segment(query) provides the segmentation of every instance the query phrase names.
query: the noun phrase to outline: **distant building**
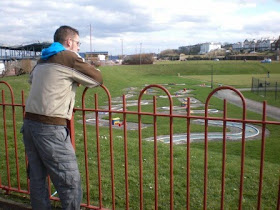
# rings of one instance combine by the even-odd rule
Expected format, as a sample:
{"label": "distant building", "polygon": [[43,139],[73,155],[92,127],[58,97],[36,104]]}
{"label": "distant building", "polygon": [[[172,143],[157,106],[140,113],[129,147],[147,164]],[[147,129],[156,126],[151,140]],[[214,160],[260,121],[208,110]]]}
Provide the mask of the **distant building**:
{"label": "distant building", "polygon": [[[276,41],[274,38],[263,38],[258,40],[254,39],[252,40],[246,39],[242,42],[232,43],[234,44],[228,44],[222,47],[224,48],[229,50],[241,52],[240,51],[255,53],[257,51],[265,51],[269,50],[274,51],[278,51],[277,54],[280,60],[280,35],[279,37]],[[179,53],[182,53],[186,55],[206,54],[212,50],[221,49],[221,44],[219,43],[208,42],[200,44],[184,46],[179,47]]]}
{"label": "distant building", "polygon": [[255,51],[256,47],[256,45],[257,41],[255,39],[251,40],[247,40],[247,38],[243,43],[243,49],[246,50],[251,51]]}
{"label": "distant building", "polygon": [[89,52],[79,53],[81,57],[85,59],[86,62],[97,67],[101,65],[104,65],[108,59],[109,56],[107,51],[97,51],[93,52]]}
{"label": "distant building", "polygon": [[104,60],[108,59],[108,51],[96,51],[94,52],[90,52],[80,53],[81,56],[87,60],[92,60],[94,58],[99,58],[101,60],[100,58],[102,58],[102,60]]}
{"label": "distant building", "polygon": [[274,40],[271,44],[271,50],[276,51],[276,50],[280,50],[280,36],[279,36],[278,40]]}
{"label": "distant building", "polygon": [[260,51],[271,50],[271,45],[275,40],[276,39],[271,39],[267,38],[269,39],[264,39],[258,40],[257,45],[257,49]]}
{"label": "distant building", "polygon": [[250,40],[246,39],[244,42],[240,42],[234,43],[232,49],[235,51],[239,51],[243,50],[248,51],[261,51],[272,50],[276,50],[273,48],[275,48],[273,43],[275,43],[275,41],[274,39],[266,38],[265,39],[255,40],[256,39]]}
{"label": "distant building", "polygon": [[237,51],[239,51],[243,49],[243,42],[238,42],[233,44],[232,45],[232,50]]}
{"label": "distant building", "polygon": [[202,44],[197,44],[193,45],[183,46],[179,47],[180,54],[181,53],[188,55],[192,55],[199,54],[200,50],[200,45]]}
{"label": "distant building", "polygon": [[220,49],[221,49],[221,44],[219,43],[207,42],[209,43],[205,43],[201,44],[200,49],[199,55],[200,54],[204,54],[209,52],[213,50]]}
{"label": "distant building", "polygon": [[37,58],[41,56],[41,51],[45,48],[49,47],[52,44],[48,42],[41,42],[43,43],[37,42],[39,43],[34,43],[25,45],[9,46],[4,45],[0,45],[0,60],[23,59],[28,59]]}

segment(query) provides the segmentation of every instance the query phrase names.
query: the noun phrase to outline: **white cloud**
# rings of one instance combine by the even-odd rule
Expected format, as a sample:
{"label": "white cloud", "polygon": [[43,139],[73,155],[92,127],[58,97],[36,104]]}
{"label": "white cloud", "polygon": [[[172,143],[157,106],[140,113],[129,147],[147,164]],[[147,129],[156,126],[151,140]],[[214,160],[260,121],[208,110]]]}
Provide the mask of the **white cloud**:
{"label": "white cloud", "polygon": [[135,0],[117,0],[109,2],[102,0],[65,0],[61,1],[31,0],[0,0],[0,7],[1,20],[0,25],[0,42],[6,44],[19,44],[34,41],[51,41],[55,30],[61,25],[70,25],[78,29],[80,33],[82,43],[81,50],[87,52],[90,48],[89,27],[90,23],[92,27],[92,37],[93,49],[98,50],[107,50],[117,54],[121,52],[121,39],[123,39],[125,53],[135,53],[139,47],[141,42],[144,50],[157,52],[159,49],[170,48],[177,48],[184,45],[193,44],[210,41],[230,42],[241,41],[247,38],[255,37],[255,38],[271,36],[279,37],[280,5],[280,0],[198,0],[194,1],[176,0],[155,0],[151,1]]}

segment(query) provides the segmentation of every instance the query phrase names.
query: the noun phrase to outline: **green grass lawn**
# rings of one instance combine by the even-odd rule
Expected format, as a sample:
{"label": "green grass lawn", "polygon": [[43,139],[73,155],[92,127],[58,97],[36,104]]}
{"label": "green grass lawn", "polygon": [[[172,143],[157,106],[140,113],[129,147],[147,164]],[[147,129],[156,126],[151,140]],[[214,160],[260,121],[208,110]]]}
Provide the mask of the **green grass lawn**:
{"label": "green grass lawn", "polygon": [[268,104],[273,106],[278,107],[280,108],[280,90],[276,91],[278,92],[272,91],[267,91],[266,93],[262,92],[258,94],[257,93],[253,93],[250,91],[242,91],[242,93],[245,97],[259,102],[263,102],[265,99],[268,103]]}
{"label": "green grass lawn", "polygon": [[[193,90],[194,97],[204,102],[212,89],[205,87],[200,87],[199,84],[206,83],[210,85],[212,65],[215,72],[213,79],[216,84],[231,85],[239,88],[250,87],[250,77],[255,76],[265,76],[267,71],[279,78],[280,73],[279,62],[268,65],[257,62],[223,61],[218,62],[208,61],[190,61],[185,62],[161,62],[154,65],[128,66],[104,66],[100,68],[104,78],[104,84],[109,90],[112,97],[120,96],[125,93],[124,88],[137,87],[139,92],[147,84],[186,83],[185,88]],[[280,169],[280,161],[279,126],[268,125],[269,135],[266,139],[265,150],[264,177],[262,203],[263,209],[276,209]],[[257,205],[258,184],[261,146],[260,139],[247,141],[245,145],[246,154],[245,163],[243,209],[255,209]],[[226,148],[226,172],[225,209],[237,209],[239,190],[241,142],[227,141]],[[191,209],[201,209],[203,202],[203,191],[204,143],[192,143],[190,147],[190,189]],[[218,209],[220,205],[222,141],[209,142],[208,165],[208,209]],[[138,131],[128,131],[127,135],[129,187],[129,197],[130,209],[139,209],[139,158]],[[123,131],[114,128],[112,137],[114,149],[114,170],[116,201],[116,209],[125,209],[124,143]],[[174,145],[174,209],[186,209],[186,145]],[[142,141],[143,153],[143,175],[144,209],[154,209],[154,149],[153,142]],[[169,145],[159,142],[157,146],[158,160],[158,185],[159,209],[169,209]],[[100,149],[103,202],[104,206],[111,208],[110,157],[110,146],[108,128],[100,127]],[[98,205],[97,160],[97,147],[95,126],[87,125],[87,137],[90,191],[91,205]],[[84,146],[83,139],[84,133],[81,125],[78,121],[82,119],[82,113],[78,110],[75,114],[75,128],[76,150],[83,181],[84,197],[83,203],[86,201]],[[26,180],[23,143],[19,132],[22,120],[22,108],[16,108],[17,122],[16,127],[20,157],[19,162],[21,178],[21,187],[26,190]],[[28,75],[14,77],[6,77],[2,79],[10,84],[13,88],[17,103],[21,102],[20,91],[25,89],[25,97],[30,89],[27,83]],[[8,125],[8,137],[9,158],[11,162],[12,186],[16,186],[16,173],[14,167],[15,157],[11,115],[12,110],[7,107]],[[4,148],[5,143],[2,128],[0,134],[0,162],[0,179],[2,184],[7,184],[6,162]],[[102,88],[88,90],[86,96],[86,107],[94,107],[94,93],[98,94],[99,106],[104,105],[108,100]],[[158,135],[169,134],[169,119],[165,117],[158,117]],[[241,119],[242,115],[242,109],[228,103],[228,117]],[[185,133],[187,128],[185,119],[174,119],[174,132]],[[222,101],[213,97],[210,104],[212,108],[223,109]],[[80,87],[77,92],[76,101],[76,107],[81,107],[81,95],[84,89]],[[191,123],[191,132],[204,132],[204,127]],[[153,127],[142,130],[143,139],[153,135]],[[248,111],[247,119],[261,120],[261,116]],[[168,106],[168,100],[158,99],[158,106]],[[151,123],[154,118],[146,116],[142,116],[144,122]],[[183,87],[173,86],[169,90],[171,94]],[[142,106],[143,111],[152,112],[152,106]],[[137,116],[128,114],[128,120],[137,121]],[[221,128],[210,127],[210,131],[217,131]],[[137,107],[129,107],[129,110],[137,110]],[[3,116],[3,109],[0,109],[0,115]],[[145,99],[151,99],[151,97],[144,95]],[[28,201],[20,196],[22,202]],[[4,126],[1,119],[0,128]],[[219,114],[210,116],[223,116]],[[8,98],[8,93],[4,93]],[[120,113],[118,116],[123,117]]]}
{"label": "green grass lawn", "polygon": [[[220,84],[225,85],[233,86],[234,87],[251,88],[252,81],[252,77],[261,78],[266,78],[267,75],[265,74],[260,74],[256,75],[252,74],[230,75],[215,75],[214,73],[213,78],[213,82],[216,86]],[[192,75],[188,76],[183,76],[184,78],[193,80],[209,84],[210,83],[211,85],[211,80],[212,76],[210,75]],[[273,78],[273,80],[280,81],[280,74],[273,74],[271,78]]]}

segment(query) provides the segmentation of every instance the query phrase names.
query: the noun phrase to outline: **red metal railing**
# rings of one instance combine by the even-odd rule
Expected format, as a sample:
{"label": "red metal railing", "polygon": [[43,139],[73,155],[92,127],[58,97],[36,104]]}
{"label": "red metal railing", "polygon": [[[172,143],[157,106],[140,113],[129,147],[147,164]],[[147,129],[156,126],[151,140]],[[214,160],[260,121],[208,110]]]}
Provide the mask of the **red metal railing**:
{"label": "red metal railing", "polygon": [[[138,111],[128,111],[125,94],[122,98],[122,110],[116,110],[112,108],[112,99],[109,91],[105,86],[101,86],[107,96],[108,102],[108,108],[99,109],[99,102],[98,95],[95,93],[94,102],[94,108],[87,108],[85,104],[88,88],[85,89],[82,96],[82,108],[75,107],[72,120],[68,122],[73,147],[77,148],[75,124],[78,113],[82,113],[83,141],[78,143],[84,145],[84,155],[85,177],[85,195],[86,202],[80,205],[92,209],[105,209],[104,202],[104,193],[102,175],[109,172],[101,168],[108,162],[102,162],[101,153],[101,141],[100,137],[101,129],[99,125],[100,114],[108,113],[109,126],[108,130],[109,140],[109,156],[111,204],[108,208],[113,209],[119,209],[116,197],[122,197],[116,192],[115,171],[116,173],[114,154],[114,132],[112,124],[113,114],[121,114],[123,118],[123,138],[124,172],[124,189],[125,204],[123,208],[130,209],[130,208],[145,209],[144,200],[143,150],[142,119],[143,116],[151,116],[153,120],[153,161],[154,197],[144,199],[154,199],[154,209],[158,209],[160,197],[159,176],[158,143],[157,139],[158,135],[158,121],[161,116],[169,119],[169,203],[169,209],[174,209],[174,145],[173,141],[174,135],[174,119],[186,119],[186,178],[180,177],[182,179],[186,179],[186,190],[185,207],[180,208],[191,209],[191,182],[190,178],[191,170],[190,166],[191,162],[191,120],[199,119],[204,121],[204,177],[203,209],[207,209],[207,204],[210,202],[208,198],[208,155],[208,136],[209,120],[218,120],[223,122],[222,155],[222,162],[220,210],[225,208],[226,180],[226,164],[227,122],[234,122],[242,123],[241,152],[239,191],[239,197],[238,208],[242,210],[243,202],[244,186],[245,152],[245,127],[247,123],[252,123],[261,126],[261,148],[258,187],[258,194],[256,200],[256,208],[261,209],[262,203],[266,134],[266,125],[273,125],[279,126],[280,122],[266,120],[266,102],[263,103],[263,111],[262,120],[250,120],[246,118],[246,102],[242,94],[237,90],[231,87],[220,87],[211,92],[206,100],[204,116],[191,115],[190,97],[187,101],[188,108],[186,114],[177,114],[173,112],[173,102],[172,97],[168,90],[164,87],[159,85],[150,85],[142,89],[138,98]],[[1,150],[0,159],[5,158],[5,169],[1,169],[0,174],[0,186],[6,193],[15,192],[22,194],[29,194],[29,181],[26,176],[26,182],[22,181],[23,174],[19,166],[19,155],[24,156],[25,169],[27,165],[26,155],[19,154],[17,137],[19,128],[24,116],[25,109],[24,92],[21,93],[21,103],[15,103],[15,97],[12,89],[10,85],[4,81],[0,81],[5,89],[11,93],[7,103],[4,89],[2,89],[2,100],[0,104],[2,108],[2,114],[3,134],[0,138],[1,144],[5,147]],[[138,120],[138,143],[139,173],[139,206],[130,206],[131,197],[129,181],[130,177],[128,147],[129,140],[128,135],[127,119],[128,115],[137,116]],[[218,117],[208,116],[208,109],[211,97],[217,92],[226,89],[234,91],[240,98],[243,108],[242,119],[229,118],[227,115],[227,103],[225,99],[223,102],[223,117]],[[157,112],[157,105],[156,96],[153,96],[153,112],[143,112],[141,108],[141,103],[143,95],[149,88],[157,88],[164,92],[167,96],[169,101],[169,113],[161,113]],[[95,121],[95,135],[97,171],[97,187],[93,189],[90,179],[92,175],[91,167],[89,161],[89,152],[92,152],[89,145],[87,122],[87,113],[94,113]],[[276,187],[278,192],[275,203],[276,209],[280,210],[280,177],[278,186],[271,186],[271,188]],[[91,192],[98,190],[98,201],[93,202]],[[16,174],[16,180],[11,182],[11,168]],[[14,151],[15,156],[12,162],[10,152],[12,148]],[[53,200],[60,200],[50,194],[50,198]],[[21,113],[16,112],[16,108],[22,109]],[[13,141],[13,148],[10,147],[10,141]],[[8,126],[13,126],[10,132]],[[11,107],[11,112],[6,109]],[[1,180],[5,176],[6,181]],[[11,117],[6,117],[9,113]],[[51,191],[51,183],[49,187]]]}

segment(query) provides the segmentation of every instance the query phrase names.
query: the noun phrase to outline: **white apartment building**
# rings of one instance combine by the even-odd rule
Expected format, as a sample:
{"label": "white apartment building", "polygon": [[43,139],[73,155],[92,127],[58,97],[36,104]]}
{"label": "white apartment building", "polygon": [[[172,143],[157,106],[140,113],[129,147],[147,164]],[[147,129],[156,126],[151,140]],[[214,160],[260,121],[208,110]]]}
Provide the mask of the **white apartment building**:
{"label": "white apartment building", "polygon": [[220,49],[221,49],[221,44],[219,43],[208,42],[206,43],[202,43],[200,47],[200,51],[199,54],[204,54],[209,52],[213,50]]}

